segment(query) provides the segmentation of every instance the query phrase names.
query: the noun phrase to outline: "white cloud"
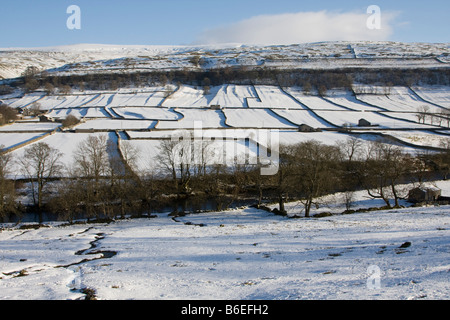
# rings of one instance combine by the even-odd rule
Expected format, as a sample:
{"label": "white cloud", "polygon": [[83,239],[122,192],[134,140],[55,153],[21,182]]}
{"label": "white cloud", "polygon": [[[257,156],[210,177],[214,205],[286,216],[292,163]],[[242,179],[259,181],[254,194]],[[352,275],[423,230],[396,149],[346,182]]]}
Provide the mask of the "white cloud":
{"label": "white cloud", "polygon": [[371,29],[367,28],[367,20],[371,14],[355,12],[348,12],[344,13],[338,12],[318,11],[320,12],[304,12],[273,15],[265,15],[257,16],[228,25],[206,30],[199,35],[196,42],[204,44],[223,43],[266,44],[288,44],[327,41],[355,41],[360,40],[377,41],[388,40],[390,36],[393,32],[392,23],[397,14],[393,12],[387,12],[381,11],[381,29]]}

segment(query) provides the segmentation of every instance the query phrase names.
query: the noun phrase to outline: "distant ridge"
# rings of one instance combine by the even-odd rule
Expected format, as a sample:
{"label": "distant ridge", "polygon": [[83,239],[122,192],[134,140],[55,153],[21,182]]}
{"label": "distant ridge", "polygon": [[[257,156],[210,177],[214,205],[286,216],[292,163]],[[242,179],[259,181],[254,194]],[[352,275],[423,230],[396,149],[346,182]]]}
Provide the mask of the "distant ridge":
{"label": "distant ridge", "polygon": [[[343,42],[323,42],[287,45],[272,45],[266,46],[235,44],[167,46],[163,45],[122,45],[100,44],[81,44],[35,48],[0,48],[0,78],[6,79],[19,77],[28,66],[34,66],[42,70],[49,70],[66,74],[71,72],[76,74],[94,72],[98,70],[123,70],[132,69],[136,71],[142,70],[172,69],[176,68],[209,69],[233,66],[263,67],[270,68],[301,68],[320,69],[366,67],[370,68],[395,67],[412,68],[444,68],[450,66],[450,43],[406,43],[385,41],[379,42]],[[192,56],[198,56],[200,64],[192,63]],[[123,62],[119,59],[128,59]]]}

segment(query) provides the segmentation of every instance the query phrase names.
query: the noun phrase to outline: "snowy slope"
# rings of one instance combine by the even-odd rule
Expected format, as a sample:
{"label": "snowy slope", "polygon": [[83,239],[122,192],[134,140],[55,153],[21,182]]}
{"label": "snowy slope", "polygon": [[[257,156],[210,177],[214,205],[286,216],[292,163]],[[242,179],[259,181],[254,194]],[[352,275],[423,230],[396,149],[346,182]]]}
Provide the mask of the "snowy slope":
{"label": "snowy slope", "polygon": [[389,111],[410,112],[415,112],[422,107],[426,107],[433,112],[439,112],[445,108],[437,106],[424,100],[415,94],[411,89],[404,87],[394,87],[390,89],[389,94],[373,95],[375,94],[358,94],[358,99],[364,102],[380,107]]}
{"label": "snowy slope", "polygon": [[[294,68],[327,69],[339,67],[359,68],[363,66],[367,68],[417,68],[428,67],[433,68],[448,67],[450,50],[448,44],[407,43],[391,42],[322,42],[290,45],[286,46],[249,46],[237,44],[202,46],[139,46],[83,44],[77,45],[47,48],[6,48],[0,49],[0,78],[12,78],[20,76],[28,66],[34,66],[40,69],[63,74],[82,74],[92,72],[122,72],[144,70],[183,68],[220,68],[239,65],[248,67],[261,66],[272,68]],[[191,61],[192,56],[200,56],[202,65],[194,65]]]}
{"label": "snowy slope", "polygon": [[296,127],[294,124],[283,118],[278,116],[277,114],[269,109],[235,109],[231,108],[226,110],[225,108],[224,113],[226,117],[226,124],[232,127],[241,128],[274,128],[293,129]]}
{"label": "snowy slope", "polygon": [[[33,143],[38,143],[42,142],[46,143],[51,147],[56,149],[62,153],[61,161],[63,165],[70,169],[74,163],[74,153],[80,143],[86,140],[90,135],[97,136],[105,136],[114,143],[117,139],[114,133],[80,133],[59,132],[48,136],[41,140],[35,142]],[[24,170],[18,161],[13,161],[11,169],[11,178],[20,179],[24,177]],[[22,160],[25,148],[19,148],[11,153],[13,159]]]}
{"label": "snowy slope", "polygon": [[427,101],[429,101],[433,102],[433,103],[446,108],[450,108],[450,99],[449,95],[445,86],[423,86],[418,88],[414,88],[414,90],[419,96]]}
{"label": "snowy slope", "polygon": [[178,121],[169,121],[165,120],[159,121],[156,127],[158,130],[175,129],[193,129],[197,122],[203,128],[222,128],[227,127],[225,121],[225,117],[221,110],[201,109],[182,108],[178,108],[173,111],[179,114]]}
{"label": "snowy slope", "polygon": [[257,99],[249,99],[248,102],[249,107],[254,108],[272,108],[276,109],[281,108],[303,109],[302,105],[297,101],[291,97],[287,94],[283,92],[281,88],[273,86],[255,86],[255,90],[257,93]]}
{"label": "snowy slope", "polygon": [[[75,92],[69,95],[43,95],[43,93],[30,93],[18,98],[3,100],[15,108],[29,108],[36,100],[43,110],[49,110],[47,116],[59,121],[72,114],[83,121],[73,129],[86,132],[131,131],[130,139],[153,140],[170,137],[172,131],[178,129],[192,130],[200,125],[204,129],[216,129],[227,134],[234,130],[233,137],[242,129],[280,129],[280,143],[287,144],[314,139],[333,145],[348,138],[351,134],[335,133],[347,125],[358,132],[380,131],[405,142],[406,147],[410,144],[417,146],[416,152],[421,152],[420,147],[442,147],[450,134],[448,130],[449,123],[442,112],[447,110],[435,106],[434,97],[439,102],[450,100],[450,90],[446,87],[433,88],[429,87],[419,89],[420,94],[426,95],[427,101],[422,101],[418,93],[408,88],[398,87],[392,88],[390,94],[359,94],[355,96],[349,91],[330,90],[324,98],[314,94],[306,95],[300,87],[280,88],[279,86],[224,85],[213,87],[207,95],[201,87],[183,86],[179,88],[173,86],[165,88],[159,87],[123,88],[114,92],[108,91],[97,91]],[[58,122],[38,122],[38,118],[27,118],[18,122],[0,127],[0,140],[7,146],[14,146],[27,141],[40,133],[51,131],[61,126]],[[416,111],[417,106],[429,105],[431,111],[439,110],[440,118],[434,117],[433,124],[428,116],[424,124],[419,122]],[[302,124],[332,132],[314,133],[296,132]],[[65,135],[66,143],[75,144],[80,136],[76,134]],[[365,142],[375,140],[379,135],[358,135]],[[357,127],[362,118],[372,123],[370,127]],[[377,90],[384,93],[385,87],[374,88],[366,86],[370,90]],[[66,156],[65,165],[71,165],[70,156]],[[169,97],[161,98],[170,90],[174,91]],[[357,89],[364,93],[365,87],[357,85]],[[152,156],[158,151],[153,148],[149,148]],[[439,135],[433,134],[431,130],[441,130]],[[54,141],[46,137],[43,142]],[[145,142],[138,142],[146,149]],[[11,138],[13,134],[24,135]],[[410,153],[414,148],[405,148]],[[212,107],[217,104],[220,108]],[[148,106],[155,104],[160,106]]]}
{"label": "snowy slope", "polygon": [[[60,227],[55,224],[36,230],[7,229],[0,232],[0,298],[4,300],[17,299],[77,299],[85,297],[80,289],[89,288],[95,291],[96,297],[103,300],[120,299],[193,299],[248,300],[347,299],[380,300],[435,299],[446,300],[450,298],[450,283],[448,279],[450,255],[448,245],[450,238],[449,206],[438,207],[410,208],[331,216],[326,218],[286,219],[261,210],[246,208],[214,213],[203,213],[172,219],[162,212],[156,218],[117,221],[111,224],[76,225]],[[363,207],[377,205],[358,193],[356,205]],[[301,207],[293,203],[288,206],[290,211],[300,213]],[[373,268],[379,271],[377,285],[371,272]],[[448,183],[439,185],[449,192]],[[399,248],[406,242],[411,243],[408,248]]]}
{"label": "snowy slope", "polygon": [[295,124],[300,125],[305,124],[313,128],[332,128],[333,126],[317,117],[317,115],[308,110],[293,110],[273,109],[273,112],[277,114]]}
{"label": "snowy slope", "polygon": [[161,108],[136,107],[117,107],[113,109],[115,113],[122,117],[126,119],[143,119],[164,120],[178,120],[181,116],[169,109]]}

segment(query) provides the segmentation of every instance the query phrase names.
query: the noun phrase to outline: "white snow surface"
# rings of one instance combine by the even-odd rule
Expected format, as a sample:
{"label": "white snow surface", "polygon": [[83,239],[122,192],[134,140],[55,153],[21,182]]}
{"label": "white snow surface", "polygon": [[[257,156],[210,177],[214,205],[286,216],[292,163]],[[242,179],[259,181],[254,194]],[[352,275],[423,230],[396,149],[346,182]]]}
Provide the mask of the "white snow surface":
{"label": "white snow surface", "polygon": [[[159,213],[156,218],[121,220],[108,224],[87,224],[63,226],[59,223],[49,223],[47,228],[24,230],[6,224],[0,234],[0,299],[64,300],[85,298],[79,289],[88,288],[95,290],[96,297],[102,300],[145,299],[158,300],[236,300],[358,299],[363,300],[450,299],[450,273],[450,206],[429,206],[314,218],[291,219],[274,215],[266,211],[245,207],[228,211],[193,214],[172,219],[165,213]],[[343,208],[336,194],[326,207],[315,211],[339,212]],[[357,193],[356,207],[368,207],[380,204],[366,198],[363,193]],[[369,268],[375,266],[379,271],[379,286],[375,285]],[[450,193],[450,183],[438,182],[446,196]],[[287,205],[291,213],[301,213],[297,203]],[[405,242],[411,242],[410,248],[399,248]],[[108,252],[116,252],[112,257]]]}
{"label": "white snow surface", "polygon": [[62,125],[58,123],[44,122],[34,122],[28,121],[30,122],[17,122],[0,127],[0,132],[37,132],[42,131],[40,132],[52,131],[61,126]]}
{"label": "white snow surface", "polygon": [[224,109],[224,113],[226,117],[226,124],[232,127],[241,128],[268,128],[266,129],[275,128],[291,129],[296,128],[294,124],[279,116],[274,112],[270,109],[231,109]]}

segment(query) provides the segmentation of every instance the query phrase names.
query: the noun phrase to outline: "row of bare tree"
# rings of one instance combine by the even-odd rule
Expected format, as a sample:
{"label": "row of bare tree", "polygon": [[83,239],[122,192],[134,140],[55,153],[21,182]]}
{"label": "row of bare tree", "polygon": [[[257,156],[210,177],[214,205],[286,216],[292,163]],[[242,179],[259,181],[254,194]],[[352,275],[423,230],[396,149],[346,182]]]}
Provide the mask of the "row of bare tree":
{"label": "row of bare tree", "polygon": [[443,147],[444,152],[416,155],[407,154],[401,147],[377,141],[366,143],[356,137],[332,146],[312,140],[292,145],[281,145],[279,155],[279,170],[274,176],[262,176],[260,172],[261,164],[254,165],[247,161],[235,161],[233,165],[213,163],[211,153],[218,152],[207,143],[195,147],[197,152],[187,152],[187,148],[169,140],[163,140],[154,164],[162,170],[141,172],[136,165],[139,151],[130,144],[121,142],[120,146],[106,135],[92,135],[78,145],[74,153],[73,164],[69,167],[62,165],[62,152],[41,141],[25,149],[22,159],[13,160],[11,153],[1,153],[0,158],[0,218],[13,214],[19,214],[22,209],[18,204],[15,184],[11,177],[11,168],[14,161],[19,165],[29,188],[29,193],[34,205],[33,209],[39,213],[41,222],[43,211],[56,213],[60,219],[72,221],[79,216],[87,218],[111,218],[133,214],[140,215],[149,213],[163,203],[168,204],[182,197],[211,197],[223,200],[217,209],[224,209],[232,201],[244,196],[251,196],[261,205],[264,199],[278,203],[280,214],[286,214],[285,202],[297,200],[302,203],[304,216],[309,217],[313,206],[320,206],[320,197],[338,191],[345,192],[347,208],[351,207],[353,193],[364,188],[371,197],[382,199],[387,207],[398,206],[407,193],[400,185],[407,182],[424,183],[431,174],[438,172],[446,179],[450,171],[450,143]]}
{"label": "row of bare tree", "polygon": [[406,183],[422,184],[437,173],[447,179],[450,163],[450,150],[447,144],[442,146],[444,151],[440,153],[433,153],[411,154],[406,152],[404,148],[396,145],[377,141],[366,143],[355,137],[351,137],[346,141],[334,146],[328,146],[315,141],[309,141],[293,146],[283,146],[281,154],[281,166],[278,174],[279,210],[285,212],[284,203],[288,197],[289,192],[293,193],[293,198],[297,198],[303,203],[305,216],[309,217],[312,205],[320,206],[320,197],[339,190],[344,193],[347,210],[351,207],[354,192],[358,190],[366,190],[370,197],[384,200],[386,208],[400,207],[400,200],[407,198],[409,190],[404,188]]}
{"label": "row of bare tree", "polygon": [[[21,86],[28,92],[41,88],[50,93],[57,89],[61,93],[69,93],[72,88],[98,90],[115,90],[122,87],[143,87],[158,84],[164,86],[169,83],[175,84],[180,83],[197,86],[201,85],[208,86],[213,86],[225,84],[261,84],[287,86],[305,86],[309,92],[313,87],[322,92],[335,88],[351,88],[354,81],[363,84],[377,85],[382,87],[383,94],[388,94],[392,86],[433,85],[449,85],[450,73],[446,68],[426,69],[400,69],[396,68],[390,69],[369,69],[314,70],[282,69],[276,68],[239,66],[213,69],[205,68],[171,70],[167,71],[146,71],[107,73],[89,73],[77,75],[62,76],[50,74],[35,67],[30,66],[24,72],[21,79],[10,84],[12,86]],[[205,65],[206,60],[195,54],[189,59],[193,66],[200,67]],[[375,93],[373,85],[371,88],[360,86],[354,90],[363,93]],[[5,85],[0,91],[13,90]],[[207,78],[209,83],[204,83]]]}
{"label": "row of bare tree", "polygon": [[450,128],[450,110],[446,109],[437,109],[433,112],[427,104],[422,106],[418,107],[416,113],[416,117],[419,123],[423,123],[424,124],[428,123],[432,125],[446,126]]}
{"label": "row of bare tree", "polygon": [[[43,210],[56,213],[62,218],[71,221],[79,213],[84,212],[88,218],[107,213],[106,203],[114,199],[118,199],[117,194],[124,195],[126,190],[117,191],[117,186],[127,179],[127,173],[119,156],[112,151],[116,146],[106,136],[90,136],[78,145],[74,153],[74,163],[69,167],[65,166],[62,161],[63,153],[43,142],[36,143],[25,149],[23,155],[20,159],[15,159],[16,167],[20,168],[22,176],[29,185],[29,194],[34,205],[33,209],[39,213],[39,219],[41,223]],[[18,213],[18,208],[13,208],[10,203],[16,195],[9,179],[11,175],[11,165],[14,160],[10,153],[2,153],[1,158],[1,180],[5,187],[2,191],[1,198],[2,207],[0,211],[0,216],[4,216],[10,213]],[[104,193],[107,188],[109,194]]]}

